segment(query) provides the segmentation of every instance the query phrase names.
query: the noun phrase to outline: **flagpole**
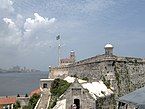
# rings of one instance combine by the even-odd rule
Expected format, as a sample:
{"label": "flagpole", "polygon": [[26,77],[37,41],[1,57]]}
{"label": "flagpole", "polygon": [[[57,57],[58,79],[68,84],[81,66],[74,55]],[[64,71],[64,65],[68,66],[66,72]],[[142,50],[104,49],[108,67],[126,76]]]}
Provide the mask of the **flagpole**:
{"label": "flagpole", "polygon": [[59,39],[58,44],[58,66],[60,66],[60,56],[61,44],[61,39],[59,34],[56,38],[58,41]]}
{"label": "flagpole", "polygon": [[60,66],[60,50],[61,48],[60,41],[59,39],[58,48],[58,66]]}

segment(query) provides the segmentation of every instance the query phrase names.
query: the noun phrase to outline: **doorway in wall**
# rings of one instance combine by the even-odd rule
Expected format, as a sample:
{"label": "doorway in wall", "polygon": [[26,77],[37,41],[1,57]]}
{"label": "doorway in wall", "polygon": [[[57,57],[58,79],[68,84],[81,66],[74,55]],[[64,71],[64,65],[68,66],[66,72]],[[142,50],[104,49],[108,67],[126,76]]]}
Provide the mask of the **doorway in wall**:
{"label": "doorway in wall", "polygon": [[44,83],[43,86],[43,88],[48,88],[47,83]]}
{"label": "doorway in wall", "polygon": [[75,109],[80,109],[80,100],[78,99],[74,99],[74,104],[75,104],[77,108]]}

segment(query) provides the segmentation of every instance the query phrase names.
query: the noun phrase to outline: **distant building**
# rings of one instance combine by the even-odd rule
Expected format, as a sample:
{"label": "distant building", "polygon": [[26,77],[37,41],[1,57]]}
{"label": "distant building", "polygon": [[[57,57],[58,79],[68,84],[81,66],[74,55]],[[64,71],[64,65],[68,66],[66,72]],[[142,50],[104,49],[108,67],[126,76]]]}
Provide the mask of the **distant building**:
{"label": "distant building", "polygon": [[66,66],[70,64],[73,64],[75,61],[75,53],[76,52],[72,51],[71,50],[70,55],[68,58],[60,59],[60,64],[61,68],[62,66]]}
{"label": "distant building", "polygon": [[0,109],[13,109],[14,105],[16,102],[16,97],[3,97],[1,98],[0,99]]}

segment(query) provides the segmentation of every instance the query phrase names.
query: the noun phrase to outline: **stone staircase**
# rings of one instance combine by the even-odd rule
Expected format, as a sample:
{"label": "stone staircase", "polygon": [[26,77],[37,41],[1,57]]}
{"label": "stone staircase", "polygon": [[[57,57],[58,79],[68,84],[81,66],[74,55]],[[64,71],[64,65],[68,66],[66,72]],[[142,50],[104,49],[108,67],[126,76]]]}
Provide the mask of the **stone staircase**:
{"label": "stone staircase", "polygon": [[43,89],[41,96],[35,108],[36,109],[47,109],[49,104],[50,96],[51,98],[50,94],[50,90],[48,89]]}
{"label": "stone staircase", "polygon": [[57,104],[52,108],[55,109],[66,109],[66,99],[62,100],[57,102]]}

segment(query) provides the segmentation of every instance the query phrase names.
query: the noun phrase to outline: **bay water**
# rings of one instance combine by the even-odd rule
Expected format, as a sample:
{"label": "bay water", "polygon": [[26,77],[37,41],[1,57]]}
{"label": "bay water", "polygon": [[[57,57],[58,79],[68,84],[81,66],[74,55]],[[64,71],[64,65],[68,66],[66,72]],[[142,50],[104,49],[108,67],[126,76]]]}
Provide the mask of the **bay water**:
{"label": "bay water", "polygon": [[36,73],[0,73],[0,96],[10,96],[19,94],[22,95],[28,94],[33,90],[39,88],[39,80],[42,78],[47,78],[48,76],[48,72],[38,73],[38,72]]}

